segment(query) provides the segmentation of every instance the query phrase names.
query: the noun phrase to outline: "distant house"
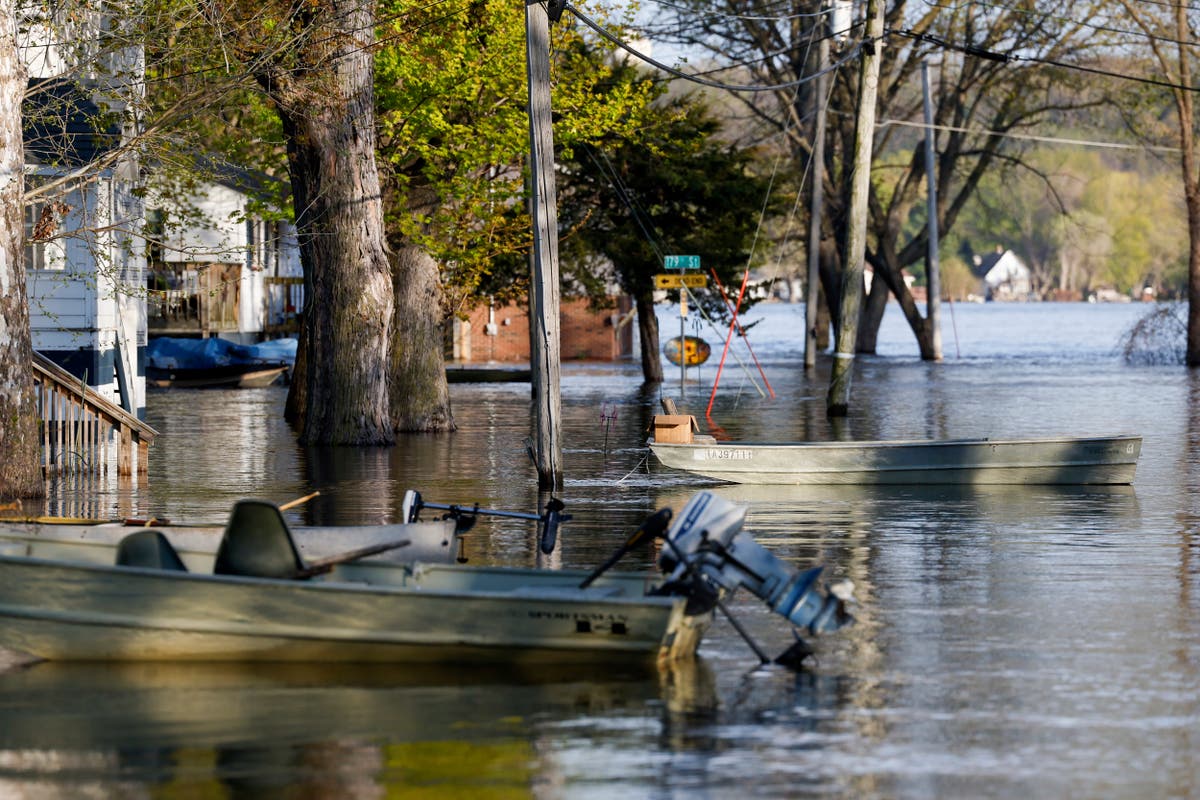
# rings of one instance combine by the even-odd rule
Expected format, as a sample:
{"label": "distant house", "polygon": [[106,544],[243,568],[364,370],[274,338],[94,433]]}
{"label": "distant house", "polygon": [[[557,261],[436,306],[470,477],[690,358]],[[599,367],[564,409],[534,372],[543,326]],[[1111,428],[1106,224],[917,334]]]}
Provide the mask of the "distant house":
{"label": "distant house", "polygon": [[[875,271],[873,266],[869,263],[864,263],[864,292],[869,294],[874,280]],[[913,292],[915,288],[915,277],[905,269],[901,269],[901,279],[910,292]]]}
{"label": "distant house", "polygon": [[[149,242],[148,321],[150,335],[217,336],[250,343],[271,335],[297,332],[297,316],[302,304],[302,272],[295,226],[262,209],[263,186],[280,182],[265,175],[224,163],[197,163],[196,173],[183,178],[152,172],[145,179],[149,188],[146,234]],[[197,182],[195,174],[206,176]]]}
{"label": "distant house", "polygon": [[1027,265],[1010,250],[997,248],[995,252],[985,255],[974,256],[973,274],[981,281],[981,294],[985,300],[1004,301],[1028,300],[1032,292],[1032,274]]}
{"label": "distant house", "polygon": [[139,47],[116,48],[98,63],[77,64],[78,41],[63,42],[62,30],[77,30],[80,42],[103,38],[112,27],[104,9],[90,9],[70,18],[52,5],[33,7],[20,19],[19,48],[29,81],[22,109],[25,160],[24,254],[33,348],[85,383],[96,394],[143,418],[145,411],[145,350],[150,332],[184,333],[196,336],[216,334],[255,339],[293,329],[301,304],[302,281],[294,228],[259,211],[261,204],[248,188],[262,178],[231,167],[207,171],[212,183],[194,185],[186,200],[195,215],[178,214],[138,158],[138,148],[128,146],[138,133],[127,100],[141,95],[142,55]]}

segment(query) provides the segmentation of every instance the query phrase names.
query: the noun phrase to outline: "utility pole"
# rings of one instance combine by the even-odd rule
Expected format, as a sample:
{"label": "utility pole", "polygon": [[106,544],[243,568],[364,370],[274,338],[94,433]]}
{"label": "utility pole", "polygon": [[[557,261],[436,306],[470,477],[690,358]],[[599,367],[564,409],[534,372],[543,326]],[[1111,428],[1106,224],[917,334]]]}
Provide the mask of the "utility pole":
{"label": "utility pole", "polygon": [[817,351],[819,308],[819,261],[823,205],[824,157],[826,130],[826,108],[828,76],[824,74],[829,58],[829,26],[825,24],[825,33],[821,36],[818,49],[818,69],[819,73],[813,93],[815,105],[815,120],[810,171],[811,176],[810,219],[807,266],[805,315],[806,331],[804,364],[806,369],[815,368]]}
{"label": "utility pole", "polygon": [[560,302],[557,225],[549,67],[549,21],[558,21],[566,0],[551,0],[547,3],[526,2],[527,67],[529,106],[531,196],[530,202],[533,225],[533,245],[531,255],[532,280],[530,294],[531,377],[536,414],[536,448],[534,456],[540,490],[561,489],[563,484],[561,434],[560,357]]}
{"label": "utility pole", "polygon": [[871,164],[884,18],[883,0],[867,0],[865,40],[863,44],[857,101],[857,110],[853,162],[849,183],[849,213],[842,278],[840,314],[826,410],[828,418],[847,416],[856,345],[856,337],[862,297]]}
{"label": "utility pole", "polygon": [[941,361],[943,357],[940,324],[940,273],[937,205],[935,136],[928,62],[922,62],[922,71],[924,102],[924,119],[926,128],[925,147],[925,159],[928,189],[927,196],[927,229],[928,233],[926,322],[930,329],[931,360]]}

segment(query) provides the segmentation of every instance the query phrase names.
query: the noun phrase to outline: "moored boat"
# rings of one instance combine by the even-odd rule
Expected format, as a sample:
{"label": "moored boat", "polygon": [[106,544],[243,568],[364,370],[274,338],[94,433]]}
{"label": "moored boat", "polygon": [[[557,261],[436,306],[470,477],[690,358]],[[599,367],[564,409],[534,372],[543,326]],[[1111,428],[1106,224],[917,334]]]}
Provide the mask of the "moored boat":
{"label": "moored boat", "polygon": [[241,345],[215,337],[198,339],[170,337],[156,337],[147,345],[146,374],[148,385],[158,388],[263,388],[271,385],[286,375],[295,362],[296,339],[273,340],[252,345]]}
{"label": "moored boat", "polygon": [[772,443],[719,441],[710,436],[692,434],[692,426],[680,424],[676,415],[669,426],[657,426],[647,445],[663,465],[721,481],[764,484],[1034,484],[1112,485],[1133,483],[1143,438],[1133,435],[1007,439],[909,440]]}
{"label": "moored boat", "polygon": [[[43,518],[39,521],[0,520],[0,542],[28,541],[41,557],[58,558],[73,562],[112,564],[115,546],[130,534],[149,527],[163,531],[187,568],[194,572],[210,572],[224,531],[221,525],[157,524],[152,521],[106,522],[56,521],[52,518]],[[403,524],[300,526],[290,530],[300,555],[306,559],[322,559],[340,553],[403,539],[411,543],[404,548],[375,555],[377,561],[450,563],[464,558],[461,524],[452,518]]]}
{"label": "moored boat", "polygon": [[[746,510],[703,491],[692,499],[668,531],[669,510],[653,515],[604,566],[591,572],[385,561],[377,556],[408,546],[403,538],[312,561],[302,558],[277,507],[252,500],[237,504],[207,572],[191,568],[170,542],[171,530],[141,529],[113,544],[93,543],[85,556],[58,540],[0,532],[0,646],[45,659],[74,660],[294,661],[508,663],[675,659],[692,658],[720,600],[741,587],[760,597],[793,625],[817,634],[846,624],[844,586],[830,592],[818,582],[819,567],[802,572],[772,556],[741,529]],[[653,537],[663,537],[662,576],[608,572],[621,552]]]}

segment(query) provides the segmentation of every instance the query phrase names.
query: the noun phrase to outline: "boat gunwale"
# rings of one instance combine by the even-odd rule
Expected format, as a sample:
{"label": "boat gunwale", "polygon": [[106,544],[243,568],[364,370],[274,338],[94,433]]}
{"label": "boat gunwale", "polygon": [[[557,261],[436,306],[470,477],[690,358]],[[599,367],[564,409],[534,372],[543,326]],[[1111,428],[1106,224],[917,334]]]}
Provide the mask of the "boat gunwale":
{"label": "boat gunwale", "polygon": [[[620,606],[650,604],[656,606],[669,606],[687,600],[681,596],[644,594],[633,596],[586,594],[593,588],[580,589],[562,585],[552,585],[547,595],[538,596],[538,588],[516,583],[511,590],[448,589],[405,586],[347,580],[330,580],[318,575],[315,579],[270,578],[165,570],[149,567],[124,566],[73,562],[25,555],[13,555],[0,552],[0,563],[28,564],[112,575],[130,575],[170,581],[181,580],[222,585],[294,588],[303,591],[338,592],[374,595],[418,595],[431,598],[446,598],[468,596],[481,599],[495,599],[554,604],[565,601],[563,590],[579,592],[578,598],[571,597],[572,602],[609,604]],[[365,561],[359,564],[339,565],[334,569],[343,568],[400,571],[414,577],[418,566],[456,567],[416,561],[412,565]],[[545,574],[582,579],[590,574],[588,570],[560,570],[550,571],[525,568],[508,568],[534,575]],[[648,576],[641,573],[613,572],[592,585],[598,590],[604,588],[604,578],[635,580],[648,583]],[[506,570],[502,566],[490,570]]]}
{"label": "boat gunwale", "polygon": [[707,442],[695,441],[689,443],[677,442],[657,442],[652,436],[646,441],[647,446],[680,449],[727,447],[763,449],[781,449],[788,448],[811,449],[821,448],[842,449],[865,447],[889,447],[914,446],[925,448],[970,445],[1010,445],[1072,443],[1088,444],[1095,443],[1142,441],[1143,437],[1137,434],[1117,434],[1119,435],[1082,437],[1070,436],[1000,439],[978,438],[943,440],[913,439],[881,440],[775,442],[735,441],[724,440]]}

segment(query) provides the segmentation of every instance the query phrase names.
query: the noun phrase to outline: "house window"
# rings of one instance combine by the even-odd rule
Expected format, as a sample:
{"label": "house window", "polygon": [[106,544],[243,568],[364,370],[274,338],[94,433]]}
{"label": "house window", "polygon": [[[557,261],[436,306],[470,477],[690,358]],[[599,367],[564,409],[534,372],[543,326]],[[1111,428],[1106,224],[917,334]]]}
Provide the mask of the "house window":
{"label": "house window", "polygon": [[35,223],[40,216],[44,204],[27,202],[24,209],[24,262],[27,270],[44,270],[46,260],[45,243],[33,241],[32,234]]}
{"label": "house window", "polygon": [[31,196],[31,192],[44,185],[48,178],[42,175],[25,175],[25,196],[23,228],[24,264],[28,270],[64,270],[66,266],[66,255],[64,231],[67,216],[72,209],[72,205],[64,201],[64,197],[78,197],[77,195]]}
{"label": "house window", "polygon": [[54,240],[68,207],[59,201],[45,201],[35,200],[26,202],[24,210],[24,257],[25,265],[28,270],[64,270],[66,264],[61,243]]}

